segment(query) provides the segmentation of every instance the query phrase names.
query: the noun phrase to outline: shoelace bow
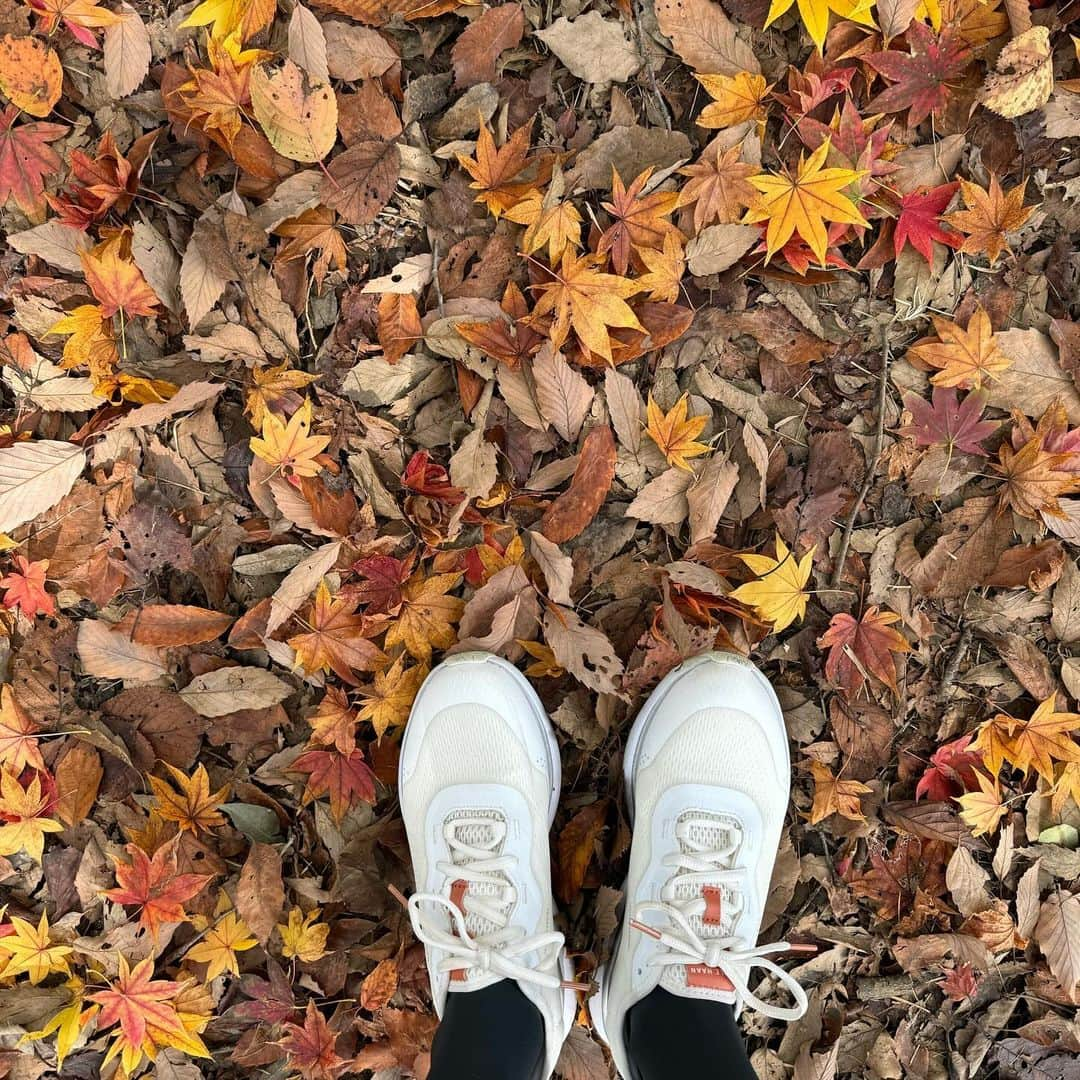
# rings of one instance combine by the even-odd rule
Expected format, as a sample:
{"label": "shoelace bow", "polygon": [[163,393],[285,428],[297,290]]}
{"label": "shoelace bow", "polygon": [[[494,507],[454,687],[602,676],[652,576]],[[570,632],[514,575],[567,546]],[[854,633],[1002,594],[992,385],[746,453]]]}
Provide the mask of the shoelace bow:
{"label": "shoelace bow", "polygon": [[[658,967],[700,965],[723,972],[732,985],[738,1010],[750,1007],[773,1019],[789,1021],[801,1018],[808,1008],[807,994],[795,978],[767,957],[771,955],[802,950],[806,948],[781,942],[746,948],[743,939],[735,935],[704,937],[694,929],[690,917],[702,915],[707,904],[701,895],[678,901],[675,895],[679,885],[714,884],[718,881],[729,886],[736,920],[742,909],[742,898],[737,886],[745,876],[745,870],[727,865],[741,843],[741,835],[736,828],[728,829],[729,842],[711,851],[693,840],[688,826],[680,822],[676,835],[692,850],[668,854],[662,863],[685,872],[674,874],[664,886],[661,901],[638,904],[630,925],[663,945],[665,950],[652,958],[651,963]],[[773,975],[790,991],[796,1005],[786,1008],[765,1002],[751,991],[747,983],[755,966]],[[661,929],[644,921],[652,913],[667,921]]]}
{"label": "shoelace bow", "polygon": [[[509,913],[517,895],[507,873],[518,862],[514,856],[492,853],[506,831],[502,822],[480,818],[455,820],[446,824],[445,837],[456,860],[440,860],[436,866],[448,879],[495,887],[494,895],[468,894],[469,913],[496,925],[494,931],[474,935],[468,930],[465,913],[450,898],[438,893],[415,893],[408,901],[408,909],[415,937],[425,945],[449,954],[439,961],[438,970],[443,973],[468,972],[491,973],[502,977],[553,989],[564,985],[559,978],[520,961],[521,957],[537,953],[537,967],[548,967],[556,962],[564,944],[564,935],[555,931],[527,936],[522,928],[508,925]],[[491,826],[492,836],[489,848],[467,844],[458,837],[456,829],[471,825]],[[433,907],[448,915],[453,933],[432,919]]]}

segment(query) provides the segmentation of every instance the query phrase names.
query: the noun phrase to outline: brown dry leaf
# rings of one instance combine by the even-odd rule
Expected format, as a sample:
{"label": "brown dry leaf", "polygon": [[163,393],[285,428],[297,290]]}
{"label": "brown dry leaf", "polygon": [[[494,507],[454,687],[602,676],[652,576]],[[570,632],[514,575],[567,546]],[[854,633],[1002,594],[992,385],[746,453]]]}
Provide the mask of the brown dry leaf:
{"label": "brown dry leaf", "polygon": [[327,173],[323,178],[320,194],[325,205],[336,211],[347,224],[364,225],[374,221],[392,195],[400,173],[401,163],[400,153],[396,143],[370,140],[357,143],[335,156],[327,167]]}
{"label": "brown dry leaf", "polygon": [[359,998],[361,1008],[374,1012],[387,1005],[398,989],[398,962],[392,958],[383,959],[365,978],[361,986]]}
{"label": "brown dry leaf", "polygon": [[558,883],[557,894],[562,902],[568,904],[573,902],[581,891],[588,868],[594,856],[595,846],[606,825],[608,800],[601,798],[579,811],[560,831],[556,844],[556,861],[558,869]]}
{"label": "brown dry leaf", "polygon": [[548,540],[561,544],[579,535],[594,518],[605,500],[615,474],[616,450],[611,429],[604,424],[591,428],[583,443],[580,457],[568,490],[556,498],[545,512],[541,521],[541,531]]}
{"label": "brown dry leaf", "polygon": [[285,894],[282,876],[282,859],[276,848],[269,844],[253,843],[242,868],[236,890],[236,908],[241,918],[261,944],[267,945],[278,922],[285,903]]}
{"label": "brown dry leaf", "polygon": [[397,363],[423,337],[423,330],[415,298],[410,294],[385,293],[380,298],[378,308],[378,338],[387,362],[391,364]]}
{"label": "brown dry leaf", "polygon": [[737,36],[735,25],[729,20],[721,6],[711,0],[658,0],[655,9],[657,22],[662,33],[671,40],[673,48],[683,61],[695,72],[705,74],[735,75],[742,71],[760,72],[760,65],[750,46]]}
{"label": "brown dry leaf", "polygon": [[869,787],[858,781],[841,779],[833,775],[828,768],[818,761],[812,760],[810,766],[815,785],[813,806],[809,816],[809,824],[814,825],[835,813],[854,821],[865,821],[860,802],[860,796],[871,791]]}
{"label": "brown dry leaf", "polygon": [[520,43],[524,30],[524,13],[521,4],[510,2],[487,9],[458,36],[451,54],[457,86],[465,88],[481,83],[493,82],[497,74],[497,62],[502,53],[515,47]]}
{"label": "brown dry leaf", "polygon": [[214,640],[222,635],[231,625],[232,616],[203,608],[185,605],[155,605],[143,608],[135,614],[130,631],[132,640],[138,644],[161,647],[198,644]]}
{"label": "brown dry leaf", "polygon": [[54,776],[57,792],[56,813],[65,824],[73,827],[88,817],[98,796],[100,786],[104,773],[100,753],[85,742],[75,741],[54,766]]}

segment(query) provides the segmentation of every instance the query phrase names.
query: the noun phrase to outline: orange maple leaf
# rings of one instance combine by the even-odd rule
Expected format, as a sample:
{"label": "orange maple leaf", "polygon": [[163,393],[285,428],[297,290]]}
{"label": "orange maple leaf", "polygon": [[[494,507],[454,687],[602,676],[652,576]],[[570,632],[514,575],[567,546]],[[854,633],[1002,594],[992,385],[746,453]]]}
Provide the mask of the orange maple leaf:
{"label": "orange maple leaf", "polygon": [[688,417],[688,395],[684,394],[666,415],[657,404],[650,393],[647,405],[647,431],[670,465],[688,472],[693,472],[686,459],[708,452],[709,445],[695,441],[709,420],[709,413]]}
{"label": "orange maple leaf", "polygon": [[350,704],[347,695],[340,688],[329,686],[315,713],[307,718],[312,730],[311,741],[319,744],[334,746],[342,753],[347,754],[355,747],[355,732],[359,719],[357,712]]}
{"label": "orange maple leaf", "polygon": [[161,924],[178,924],[188,920],[183,904],[200,892],[211,879],[212,875],[177,874],[175,841],[159,847],[152,859],[137,845],[129,843],[125,847],[131,861],[115,860],[115,876],[119,887],[104,891],[103,895],[117,903],[140,908],[139,923],[156,939]]}
{"label": "orange maple leaf", "polygon": [[157,314],[159,300],[133,261],[121,258],[118,244],[110,241],[96,252],[82,252],[80,256],[87,284],[100,304],[103,317],[110,318],[120,312],[126,320],[136,316],[152,316]]}
{"label": "orange maple leaf", "polygon": [[533,124],[529,123],[518,128],[501,147],[496,148],[492,134],[486,123],[480,126],[474,160],[459,152],[456,159],[474,180],[469,187],[479,192],[474,201],[482,203],[496,219],[518,203],[536,185],[528,182],[514,182],[531,164],[528,154]]}
{"label": "orange maple leaf", "polygon": [[913,346],[910,351],[930,366],[941,369],[930,380],[934,385],[978,389],[1011,366],[1012,361],[999,349],[988,315],[979,305],[965,329],[951,320],[933,316],[933,322],[938,341]]}
{"label": "orange maple leaf", "polygon": [[703,154],[699,161],[679,170],[680,174],[690,178],[679,193],[679,208],[694,205],[694,228],[697,233],[711,223],[734,223],[739,221],[746,207],[750,206],[756,197],[756,190],[747,180],[758,171],[755,166],[740,160],[742,143],[725,149],[717,145],[710,160]]}
{"label": "orange maple leaf", "polygon": [[1026,180],[1005,194],[996,175],[991,172],[988,190],[962,178],[959,182],[966,208],[946,215],[943,220],[958,231],[967,234],[959,250],[966,253],[986,254],[992,266],[1002,252],[1009,250],[1007,234],[1021,228],[1037,207],[1023,205],[1027,184]]}
{"label": "orange maple leaf", "polygon": [[814,825],[836,813],[852,821],[864,821],[865,817],[861,810],[860,795],[869,793],[872,789],[859,781],[838,779],[824,764],[812,759],[810,766],[815,786],[813,804],[809,817],[809,824]]}
{"label": "orange maple leaf", "polygon": [[41,772],[45,772],[45,765],[41,755],[36,734],[40,728],[19,704],[9,683],[0,688],[0,764],[8,765],[14,774],[18,775],[27,767]]}
{"label": "orange maple leaf", "polygon": [[308,673],[332,670],[344,681],[352,685],[359,685],[354,672],[376,670],[389,659],[369,638],[373,630],[381,629],[379,623],[356,613],[357,603],[345,597],[333,598],[324,579],[318,586],[312,607],[307,617],[308,631],[290,638],[288,643],[296,652],[297,663]]}
{"label": "orange maple leaf", "polygon": [[147,777],[156,797],[156,808],[161,818],[177,822],[181,831],[189,831],[196,834],[224,824],[225,820],[217,808],[227,800],[229,795],[229,784],[211,794],[208,774],[204,766],[200,764],[190,778],[180,770],[165,762],[164,766],[169,771],[180,790],[176,790],[164,780],[151,775]]}
{"label": "orange maple leaf", "polygon": [[597,247],[598,253],[610,253],[613,269],[620,275],[626,275],[630,262],[631,251],[643,249],[662,250],[666,238],[673,233],[679,241],[684,237],[671,222],[665,220],[680,205],[678,192],[655,192],[645,195],[641,195],[653,171],[651,167],[639,174],[627,189],[618,173],[613,166],[611,201],[601,204],[614,221],[601,235]]}
{"label": "orange maple leaf", "polygon": [[297,758],[290,767],[291,771],[307,774],[306,796],[314,798],[329,793],[331,815],[339,822],[348,810],[360,801],[371,804],[375,802],[374,775],[364,760],[363,752],[358,747],[345,754],[335,748],[308,750]]}
{"label": "orange maple leaf", "polygon": [[39,614],[53,614],[55,610],[55,600],[45,589],[46,576],[49,564],[47,560],[31,561],[20,555],[15,555],[17,569],[0,579],[0,587],[7,590],[3,598],[3,607],[10,609],[17,609],[30,619]]}
{"label": "orange maple leaf", "polygon": [[1054,782],[1054,762],[1080,762],[1080,745],[1071,736],[1080,726],[1080,714],[1057,712],[1055,706],[1055,696],[1051,696],[1041,703],[1028,721],[1016,721],[1007,751],[1011,763],[1026,774],[1032,768],[1051,786]]}
{"label": "orange maple leaf", "polygon": [[1038,436],[1030,440],[1017,452],[1007,443],[1003,443],[999,450],[1000,463],[992,465],[1005,481],[999,496],[999,504],[1003,510],[1010,509],[1027,518],[1039,521],[1044,513],[1056,518],[1065,516],[1059,501],[1059,496],[1080,490],[1080,476],[1063,469],[1069,462],[1071,455],[1047,452],[1043,438]]}
{"label": "orange maple leaf", "polygon": [[391,649],[402,643],[415,658],[425,663],[430,661],[433,648],[447,649],[457,640],[453,626],[460,618],[465,606],[463,600],[446,594],[460,583],[462,575],[458,573],[435,575],[427,578],[419,570],[402,588],[403,602],[397,619],[388,629],[385,641],[386,648]]}
{"label": "orange maple leaf", "polygon": [[286,478],[295,483],[295,478],[317,476],[320,469],[317,459],[331,441],[329,436],[314,436],[309,434],[311,419],[311,399],[305,399],[301,407],[297,409],[286,423],[273,412],[266,411],[263,416],[261,437],[253,436],[250,440],[251,451],[258,457],[279,469]]}
{"label": "orange maple leaf", "polygon": [[891,627],[901,619],[899,615],[870,606],[859,620],[844,612],[834,614],[827,630],[817,641],[819,648],[830,648],[825,668],[827,677],[842,686],[849,695],[856,693],[863,685],[868,674],[876,677],[896,692],[896,674],[893,653],[911,652],[910,645],[900,632]]}

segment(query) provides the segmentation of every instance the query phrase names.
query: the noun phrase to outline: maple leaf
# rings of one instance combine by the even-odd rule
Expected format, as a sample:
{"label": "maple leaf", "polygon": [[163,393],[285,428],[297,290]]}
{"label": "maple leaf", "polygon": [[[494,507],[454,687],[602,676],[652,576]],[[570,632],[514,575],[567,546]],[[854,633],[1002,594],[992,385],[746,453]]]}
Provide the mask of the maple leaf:
{"label": "maple leaf", "polygon": [[37,863],[41,863],[45,834],[63,831],[61,823],[46,816],[56,801],[53,794],[43,790],[42,773],[35,772],[24,788],[17,777],[3,767],[0,774],[0,855],[9,855],[23,851]]}
{"label": "maple leaf", "polygon": [[966,208],[946,215],[944,220],[953,228],[966,235],[959,250],[966,253],[987,255],[992,267],[1003,251],[1009,250],[1007,235],[1023,226],[1035,210],[1035,206],[1027,207],[1023,205],[1027,184],[1026,180],[1005,193],[996,175],[991,172],[988,190],[966,180],[959,180],[961,192]]}
{"label": "maple leaf", "polygon": [[55,599],[44,589],[49,562],[45,560],[32,562],[21,555],[15,555],[15,561],[18,569],[0,579],[0,587],[7,590],[3,598],[3,606],[8,609],[17,609],[28,618],[33,618],[39,614],[55,614]]}
{"label": "maple leaf", "polygon": [[269,25],[273,18],[276,6],[269,0],[204,0],[186,18],[180,27],[194,27],[211,26],[210,34],[213,39],[224,40],[235,35],[240,42],[244,42]]}
{"label": "maple leaf", "polygon": [[[1039,704],[1029,721],[1022,721],[1007,717],[1013,723],[1004,749],[1005,756],[1013,766],[1027,774],[1032,768],[1051,786],[1054,782],[1054,762],[1080,762],[1080,747],[1070,735],[1080,727],[1080,714],[1056,712],[1055,697],[1051,696]],[[988,767],[993,767],[988,759]]]}
{"label": "maple leaf", "polygon": [[70,335],[64,346],[62,367],[73,368],[86,364],[95,377],[101,377],[112,372],[119,360],[110,320],[105,317],[101,307],[96,304],[84,304],[74,309],[60,319],[49,328],[48,335]]}
{"label": "maple leaf", "polygon": [[545,196],[534,190],[514,206],[505,211],[506,219],[528,226],[522,240],[526,253],[532,254],[547,246],[549,261],[554,265],[566,249],[580,247],[582,216],[570,200],[552,196],[551,191]]}
{"label": "maple leaf", "polygon": [[0,205],[13,201],[31,220],[40,221],[45,215],[46,202],[44,192],[44,177],[55,175],[62,165],[62,158],[48,145],[66,135],[68,130],[64,125],[42,122],[31,122],[14,125],[21,112],[15,105],[8,105],[0,114]]}
{"label": "maple leaf", "polygon": [[[867,26],[873,26],[872,3],[867,0],[798,0],[797,5],[800,17],[819,53],[822,51],[829,26],[830,13],[835,13],[838,18],[845,19]],[[764,26],[767,28],[790,9],[797,0],[772,0]]]}
{"label": "maple leaf", "polygon": [[41,755],[36,734],[41,729],[19,703],[10,684],[4,684],[0,689],[0,764],[7,765],[16,777],[27,767],[40,772],[45,772],[45,765]]}
{"label": "maple leaf", "polygon": [[648,299],[654,301],[674,303],[680,295],[681,281],[686,269],[685,251],[681,240],[677,234],[671,233],[665,237],[663,250],[659,252],[646,248],[639,249],[637,255],[648,271],[640,274],[637,279],[639,286],[648,293]]}
{"label": "maple leaf", "polygon": [[498,218],[520,201],[535,186],[527,182],[511,183],[531,165],[528,155],[533,123],[518,127],[501,147],[496,149],[492,133],[485,123],[480,126],[474,160],[461,153],[457,153],[457,160],[473,179],[470,187],[479,192],[474,201],[482,203],[494,217]]}
{"label": "maple leaf", "polygon": [[690,178],[679,193],[678,207],[694,206],[694,228],[697,233],[711,223],[736,223],[742,216],[743,210],[751,205],[756,197],[756,191],[747,179],[757,171],[754,165],[741,161],[742,143],[725,149],[718,144],[713,147],[713,157],[707,159],[708,147],[698,162],[680,169],[679,174]]}
{"label": "maple leaf", "polygon": [[709,413],[687,417],[689,400],[685,393],[666,415],[649,394],[647,406],[647,432],[670,465],[688,472],[694,471],[686,460],[708,452],[709,445],[695,441],[709,420]]}
{"label": "maple leaf", "polygon": [[261,430],[267,413],[290,413],[300,408],[305,400],[294,392],[306,387],[317,379],[319,375],[291,369],[287,361],[277,366],[263,368],[255,367],[251,373],[254,386],[248,390],[245,402],[245,414],[249,417],[254,428]]}
{"label": "maple leaf", "polygon": [[959,1003],[972,999],[977,991],[982,979],[976,972],[971,964],[962,962],[949,969],[944,977],[937,983],[948,998],[953,1001]]}
{"label": "maple leaf", "polygon": [[296,259],[305,259],[314,252],[318,253],[312,265],[312,276],[321,291],[326,274],[332,266],[344,271],[347,263],[347,249],[341,233],[335,226],[336,212],[328,207],[320,206],[306,210],[298,216],[281,223],[274,228],[274,234],[287,238],[288,242],[277,251],[276,262],[286,262]]}
{"label": "maple leaf", "polygon": [[969,748],[972,742],[972,735],[964,735],[939,747],[930,758],[930,764],[917,784],[915,795],[917,801],[925,796],[932,801],[947,801],[957,793],[973,789],[976,782],[975,769],[983,765],[983,758],[981,753]]}
{"label": "maple leaf", "polygon": [[819,262],[823,262],[829,245],[826,222],[864,226],[868,225],[853,200],[842,191],[858,182],[862,174],[850,169],[824,167],[831,143],[826,141],[807,158],[801,155],[795,176],[760,174],[749,178],[749,182],[759,192],[759,199],[748,210],[743,220],[748,223],[768,222],[766,234],[766,261],[797,233],[807,243]]}
{"label": "maple leaf", "polygon": [[[863,196],[873,194],[881,185],[881,180],[897,170],[897,166],[885,158],[892,123],[879,126],[880,117],[863,118],[849,96],[845,96],[841,109],[836,110],[829,124],[825,124],[802,111],[798,115],[796,130],[806,146],[813,151],[828,139],[831,145],[830,161],[861,172],[860,191]],[[847,72],[854,72],[855,68],[847,68]]]}
{"label": "maple leaf", "polygon": [[1051,792],[1051,812],[1053,816],[1060,819],[1067,799],[1071,798],[1076,805],[1080,808],[1080,762],[1070,762],[1065,764]]}
{"label": "maple leaf", "polygon": [[981,306],[977,306],[966,329],[949,320],[936,316],[932,320],[939,341],[912,346],[913,353],[930,366],[940,369],[930,380],[935,386],[970,388],[979,389],[982,385],[1010,367],[1013,361],[999,349],[988,315]]}
{"label": "maple leaf", "polygon": [[310,435],[311,411],[311,399],[305,399],[303,405],[295,411],[286,424],[273,412],[268,411],[263,415],[262,435],[250,437],[250,448],[254,454],[280,471],[290,481],[303,477],[315,477],[321,469],[317,459],[330,443],[331,437]]}
{"label": "maple leaf", "polygon": [[373,556],[362,558],[352,565],[352,569],[366,580],[348,586],[349,595],[365,606],[369,614],[394,614],[399,610],[404,598],[402,588],[412,574],[416,553],[411,554],[402,560],[387,556]]}
{"label": "maple leaf", "polygon": [[385,641],[388,650],[402,643],[410,654],[423,663],[430,663],[433,648],[446,649],[455,643],[457,637],[453,626],[460,618],[465,606],[461,598],[445,595],[461,583],[461,573],[435,575],[427,578],[419,570],[402,588],[402,606],[397,619],[388,629]]}
{"label": "maple leaf", "polygon": [[542,294],[530,318],[535,321],[549,314],[554,314],[549,336],[554,349],[561,349],[572,328],[584,348],[611,363],[612,355],[608,327],[620,327],[644,331],[636,316],[625,300],[641,291],[640,283],[598,270],[598,256],[586,255],[579,258],[565,251],[559,269],[550,269],[554,281],[537,283],[533,287]]}
{"label": "maple leaf", "polygon": [[861,810],[860,796],[871,792],[871,788],[859,781],[838,779],[824,764],[812,759],[810,766],[815,786],[813,803],[808,820],[810,825],[814,825],[836,813],[850,820],[857,821],[864,821],[865,817]]}
{"label": "maple leaf", "polygon": [[698,116],[696,122],[700,127],[721,129],[752,121],[763,121],[767,115],[763,103],[771,88],[762,75],[742,70],[733,76],[695,73],[695,77],[713,99]]}
{"label": "maple leaf", "polygon": [[957,183],[951,182],[932,188],[920,188],[902,196],[893,238],[895,254],[898,258],[907,242],[930,264],[933,260],[933,241],[954,247],[960,242],[957,235],[941,228],[941,215],[957,190]]}
{"label": "maple leaf", "polygon": [[349,685],[358,685],[355,671],[373,671],[387,661],[386,655],[368,638],[379,626],[363,615],[356,614],[357,601],[348,596],[332,597],[324,578],[319,585],[306,623],[308,630],[289,639],[289,645],[295,650],[297,662],[309,673],[332,670]]}
{"label": "maple leaf", "polygon": [[902,427],[900,432],[913,438],[918,446],[940,446],[950,450],[986,457],[987,453],[980,444],[998,429],[998,423],[981,420],[987,397],[983,391],[972,391],[959,401],[956,388],[935,386],[932,392],[932,403],[914,394],[904,395],[904,406],[912,416],[912,423]]}
{"label": "maple leaf", "polygon": [[10,920],[11,932],[1,939],[0,951],[7,954],[7,960],[0,969],[0,978],[12,978],[20,974],[27,974],[32,985],[36,985],[53,973],[69,974],[67,957],[73,952],[72,947],[52,944],[50,927],[44,911],[36,927],[31,923],[14,916]]}
{"label": "maple leaf", "polygon": [[291,771],[308,774],[306,792],[312,799],[329,793],[331,813],[336,821],[340,821],[348,810],[360,801],[373,805],[376,799],[373,773],[364,760],[364,756],[360,748],[354,748],[347,755],[335,749],[308,750],[295,759],[291,767]]}
{"label": "maple leaf", "polygon": [[1011,509],[1022,516],[1038,521],[1045,514],[1055,517],[1065,517],[1058,496],[1080,490],[1080,476],[1063,470],[1069,459],[1068,455],[1051,453],[1046,450],[1042,438],[1037,436],[1028,442],[1017,452],[1006,442],[999,449],[1000,463],[993,464],[994,470],[1002,476],[1004,484],[999,495],[999,504],[1002,510]]}
{"label": "maple leaf", "polygon": [[337,1034],[331,1029],[313,1001],[308,1000],[303,1027],[294,1023],[282,1024],[286,1035],[276,1043],[288,1054],[288,1067],[296,1071],[304,1080],[333,1080],[351,1065],[336,1053]]}
{"label": "maple leaf", "polygon": [[216,809],[229,798],[229,784],[211,794],[208,774],[204,766],[200,764],[190,778],[182,771],[164,761],[164,767],[168,770],[180,790],[176,790],[164,780],[149,774],[147,778],[155,794],[157,812],[162,819],[177,822],[181,831],[189,831],[196,835],[211,828],[225,824],[225,817]]}
{"label": "maple leaf", "polygon": [[177,88],[177,92],[189,112],[189,120],[226,149],[231,154],[234,150],[234,144],[251,109],[251,74],[254,62],[271,57],[253,49],[243,63],[220,42],[211,37],[206,44],[210,68],[190,68],[191,79]]}
{"label": "maple leaf", "polygon": [[156,1046],[174,1046],[196,1056],[209,1057],[209,1052],[200,1039],[187,1030],[173,1002],[183,986],[175,981],[153,979],[154,959],[148,957],[131,968],[121,953],[118,957],[118,975],[108,988],[89,995],[89,999],[100,1005],[99,1029],[119,1025],[119,1036],[110,1048],[106,1062],[120,1052],[125,1070],[132,1073],[147,1049],[151,1058]]}
{"label": "maple leaf", "polygon": [[427,665],[414,666],[408,670],[404,669],[404,656],[399,656],[388,670],[375,674],[372,687],[360,690],[363,696],[357,719],[371,722],[376,735],[381,739],[389,727],[404,725],[419,688],[428,673]]}
{"label": "maple leaf", "polygon": [[980,724],[970,750],[981,755],[983,763],[992,776],[997,777],[1006,761],[1012,758],[1012,735],[1019,721],[1009,715],[1000,713]]}
{"label": "maple leaf", "polygon": [[268,980],[252,975],[246,975],[241,978],[241,991],[253,1000],[239,1003],[233,1007],[233,1012],[241,1018],[265,1022],[272,1025],[279,1024],[294,1015],[296,1008],[290,983],[281,966],[272,959],[267,962]]}
{"label": "maple leaf", "polygon": [[237,954],[255,947],[258,943],[242,920],[232,911],[228,911],[207,930],[202,939],[188,949],[185,959],[208,964],[205,978],[208,982],[228,971],[235,976],[239,974]]}
{"label": "maple leaf", "polygon": [[995,833],[1001,818],[1009,811],[1003,801],[997,778],[991,778],[979,769],[974,774],[979,790],[966,793],[956,798],[956,802],[961,806],[960,817],[972,829],[972,836]]}
{"label": "maple leaf", "polygon": [[117,904],[140,907],[139,922],[156,940],[159,927],[163,924],[179,924],[187,921],[188,917],[183,906],[184,902],[196,896],[211,879],[212,875],[177,874],[175,843],[168,843],[159,848],[151,858],[136,844],[128,843],[125,847],[131,862],[115,859],[114,871],[118,887],[106,891],[102,894]]}
{"label": "maple leaf", "polygon": [[825,665],[826,677],[842,686],[849,695],[854,694],[862,687],[868,674],[874,676],[896,693],[896,675],[893,654],[911,652],[911,647],[900,632],[891,627],[900,620],[900,616],[892,612],[882,611],[875,605],[868,607],[859,620],[846,613],[840,612],[834,614],[827,630],[817,641],[819,648],[831,648]]}
{"label": "maple leaf", "polygon": [[133,261],[121,258],[117,244],[109,242],[99,253],[81,251],[80,256],[86,281],[101,307],[102,317],[109,318],[120,313],[125,320],[136,316],[153,316],[157,314],[159,300]]}
{"label": "maple leaf", "polygon": [[512,369],[517,369],[523,360],[533,355],[545,340],[543,336],[521,321],[529,313],[527,303],[517,284],[510,280],[506,286],[500,306],[508,317],[475,323],[457,322],[455,326],[457,333],[488,356]]}
{"label": "maple leaf", "polygon": [[731,593],[729,598],[754,608],[760,617],[773,625],[774,632],[778,632],[804,616],[809,595],[804,589],[812,568],[812,560],[816,548],[811,548],[801,560],[796,560],[778,533],[775,537],[775,558],[757,554],[742,554],[738,556],[758,578],[754,581],[745,583]]}
{"label": "maple leaf", "polygon": [[51,36],[61,22],[81,44],[93,49],[98,47],[98,42],[93,30],[106,28],[121,22],[121,17],[111,11],[100,7],[97,0],[29,0],[30,5],[46,33]]}
{"label": "maple leaf", "polygon": [[673,233],[681,240],[681,235],[671,222],[664,220],[677,208],[679,198],[677,192],[656,192],[641,195],[654,170],[650,167],[639,174],[627,189],[618,173],[613,166],[611,201],[600,204],[614,220],[601,235],[596,250],[610,255],[613,269],[620,275],[626,275],[632,250],[648,249],[661,250],[667,237]]}
{"label": "maple leaf", "polygon": [[70,1054],[99,1011],[99,1007],[95,1004],[87,1008],[84,1003],[84,985],[81,980],[74,976],[66,982],[65,986],[72,994],[70,1002],[50,1019],[40,1031],[27,1032],[24,1039],[37,1041],[45,1039],[54,1034],[57,1036],[55,1045],[58,1069],[62,1069],[64,1061]]}
{"label": "maple leaf", "polygon": [[355,731],[358,721],[357,711],[351,707],[347,695],[337,687],[329,686],[315,713],[307,718],[312,730],[311,741],[322,745],[335,746],[342,754],[348,754],[355,746]]}
{"label": "maple leaf", "polygon": [[330,928],[327,924],[319,922],[321,911],[316,908],[305,915],[299,907],[293,907],[289,913],[287,923],[277,925],[283,944],[283,954],[286,959],[296,958],[305,963],[313,963],[326,954],[326,943]]}
{"label": "maple leaf", "polygon": [[893,50],[868,54],[865,58],[868,64],[890,81],[891,85],[876,95],[865,108],[871,113],[895,113],[908,109],[907,123],[912,129],[931,114],[936,116],[945,108],[951,91],[950,82],[964,72],[973,60],[971,50],[953,30],[947,28],[938,36],[922,23],[914,21],[906,31],[910,53]]}
{"label": "maple leaf", "polygon": [[927,841],[902,833],[897,836],[891,853],[883,843],[871,842],[869,848],[871,867],[851,881],[851,892],[874,903],[877,917],[894,922],[908,912],[914,922],[921,922],[926,910],[925,898],[933,899],[942,896],[946,889],[945,866],[952,849],[942,841]]}

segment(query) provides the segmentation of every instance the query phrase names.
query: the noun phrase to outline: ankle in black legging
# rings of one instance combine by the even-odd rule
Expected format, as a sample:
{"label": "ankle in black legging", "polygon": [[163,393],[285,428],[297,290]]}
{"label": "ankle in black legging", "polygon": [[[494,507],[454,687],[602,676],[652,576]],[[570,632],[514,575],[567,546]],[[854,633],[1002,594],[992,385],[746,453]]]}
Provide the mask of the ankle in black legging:
{"label": "ankle in black legging", "polygon": [[[505,980],[479,991],[450,993],[433,1045],[429,1080],[542,1080],[544,1060],[544,1026],[540,1012],[513,981]],[[629,1010],[626,1021],[626,1044],[634,1072],[631,1080],[756,1080],[731,1006],[718,1002],[678,997],[658,987]]]}

